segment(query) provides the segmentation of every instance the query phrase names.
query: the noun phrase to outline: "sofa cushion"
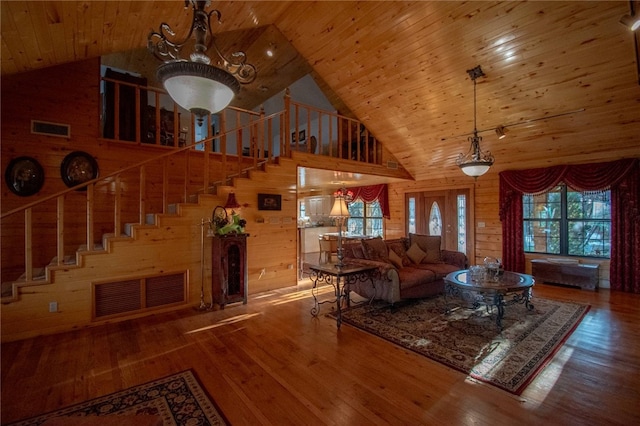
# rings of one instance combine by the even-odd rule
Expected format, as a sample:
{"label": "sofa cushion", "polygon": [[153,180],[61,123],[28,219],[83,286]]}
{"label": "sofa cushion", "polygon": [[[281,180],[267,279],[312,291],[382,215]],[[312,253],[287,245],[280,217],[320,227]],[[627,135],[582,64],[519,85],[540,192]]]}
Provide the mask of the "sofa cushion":
{"label": "sofa cushion", "polygon": [[405,245],[403,241],[395,241],[387,243],[390,255],[393,250],[402,260],[403,266],[408,266],[412,264],[412,262],[408,256],[407,257]]}
{"label": "sofa cushion", "polygon": [[426,255],[426,253],[416,244],[412,244],[410,248],[408,249],[406,253],[413,263],[418,264],[423,260]]}
{"label": "sofa cushion", "polygon": [[389,259],[391,263],[399,269],[403,267],[403,261],[401,257],[393,250],[389,248]]}
{"label": "sofa cushion", "polygon": [[388,250],[387,246],[384,241],[380,238],[374,238],[372,239],[366,239],[362,240],[362,245],[364,253],[366,259],[371,260],[381,261],[389,263]]}
{"label": "sofa cushion", "polygon": [[416,244],[426,253],[426,256],[422,259],[422,263],[438,263],[442,262],[441,247],[441,236],[436,236],[416,234],[410,234],[410,241],[411,245]]}
{"label": "sofa cushion", "polygon": [[406,267],[398,270],[400,289],[406,289],[419,286],[423,286],[427,284],[436,280],[436,275],[431,271],[427,270],[423,270],[413,267]]}
{"label": "sofa cushion", "polygon": [[414,265],[413,268],[418,269],[422,271],[430,271],[435,274],[435,279],[442,279],[448,274],[452,272],[460,270],[460,268],[455,265],[452,265],[444,263],[433,263],[427,264],[423,263],[418,265]]}

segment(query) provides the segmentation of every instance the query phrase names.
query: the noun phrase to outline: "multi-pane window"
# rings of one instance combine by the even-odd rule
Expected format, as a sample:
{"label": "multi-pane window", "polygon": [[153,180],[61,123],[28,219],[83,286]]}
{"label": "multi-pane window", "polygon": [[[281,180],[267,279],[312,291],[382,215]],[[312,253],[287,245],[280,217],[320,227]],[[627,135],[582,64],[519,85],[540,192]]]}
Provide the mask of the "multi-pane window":
{"label": "multi-pane window", "polygon": [[383,236],[383,217],[381,208],[379,202],[375,201],[371,203],[365,203],[361,200],[357,200],[349,203],[348,207],[350,216],[347,222],[347,228],[348,232],[358,235]]}
{"label": "multi-pane window", "polygon": [[572,256],[584,256],[610,258],[611,214],[610,191],[594,192],[587,193],[574,191],[564,185],[560,185],[550,191],[539,195],[523,195],[523,218],[524,248],[525,252],[556,254]]}

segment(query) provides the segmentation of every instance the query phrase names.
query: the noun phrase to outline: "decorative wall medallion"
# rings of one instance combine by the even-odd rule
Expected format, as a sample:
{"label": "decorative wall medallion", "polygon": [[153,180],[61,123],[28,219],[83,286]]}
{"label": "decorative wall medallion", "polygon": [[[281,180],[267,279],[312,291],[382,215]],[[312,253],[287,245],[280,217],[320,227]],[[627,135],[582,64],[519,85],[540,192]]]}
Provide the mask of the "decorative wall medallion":
{"label": "decorative wall medallion", "polygon": [[[90,154],[80,151],[74,151],[66,156],[62,162],[61,167],[61,176],[64,183],[69,187],[73,187],[96,178],[98,177],[98,173],[99,171],[97,162]],[[81,190],[86,190],[86,187],[78,189]]]}
{"label": "decorative wall medallion", "polygon": [[5,172],[5,180],[10,190],[14,193],[20,196],[30,196],[39,192],[44,183],[44,170],[37,160],[31,157],[25,156],[21,156],[10,161]]}

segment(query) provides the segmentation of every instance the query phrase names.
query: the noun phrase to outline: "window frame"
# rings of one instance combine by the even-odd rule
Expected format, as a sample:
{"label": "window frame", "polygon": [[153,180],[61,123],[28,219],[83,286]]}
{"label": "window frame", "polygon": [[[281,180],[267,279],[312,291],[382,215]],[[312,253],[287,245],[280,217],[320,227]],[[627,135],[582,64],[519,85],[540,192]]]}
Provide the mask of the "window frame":
{"label": "window frame", "polygon": [[[527,194],[522,194],[522,216],[523,238],[523,250],[525,254],[545,254],[572,257],[584,257],[596,259],[611,259],[611,228],[612,224],[611,215],[607,218],[569,217],[569,207],[570,201],[568,195],[571,192],[579,193],[584,195],[589,191],[577,191],[570,188],[565,184],[561,183],[551,190],[546,192],[545,195],[549,193],[558,193],[560,197],[558,202],[560,211],[559,218],[555,214],[550,217],[527,217],[525,209],[530,205],[535,207],[536,203],[527,201],[527,197],[532,199],[537,195]],[[608,229],[608,241],[602,238],[603,244],[608,244],[609,250],[607,255],[575,254],[570,254],[570,231],[571,225],[577,222],[600,222],[605,224],[603,228]],[[555,223],[558,228],[559,249],[558,253],[547,251],[532,251],[527,249],[527,235],[533,235],[526,232],[530,227],[531,224],[536,222],[548,222]],[[610,190],[601,191],[607,193],[608,208],[610,214],[611,204],[611,195]],[[555,204],[547,199],[544,205]],[[549,244],[545,242],[545,248],[549,249]]]}
{"label": "window frame", "polygon": [[[368,222],[375,220],[380,220],[382,225],[380,229],[381,233],[380,236],[384,239],[385,232],[384,219],[379,201],[378,200],[368,203],[359,198],[348,203],[348,207],[350,215],[346,222],[346,228],[348,231],[350,221],[355,220],[362,220],[362,235],[373,236],[378,236],[372,234],[366,233],[369,228],[373,230],[377,229],[372,226],[368,227]],[[362,203],[362,208],[363,216],[355,216],[352,212],[352,206],[356,203]],[[378,209],[380,212],[380,216],[372,216],[368,214],[369,210],[373,211],[374,209],[371,205],[375,203],[379,204],[378,205]]]}

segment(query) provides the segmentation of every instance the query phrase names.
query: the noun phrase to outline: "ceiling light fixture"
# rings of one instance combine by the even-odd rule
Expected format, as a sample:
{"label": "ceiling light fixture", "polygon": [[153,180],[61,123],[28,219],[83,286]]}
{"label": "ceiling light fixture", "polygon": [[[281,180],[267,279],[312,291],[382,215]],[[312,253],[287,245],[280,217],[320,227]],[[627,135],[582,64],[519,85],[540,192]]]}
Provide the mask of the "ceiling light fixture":
{"label": "ceiling light fixture", "polygon": [[639,27],[640,29],[640,16],[636,16],[627,14],[620,19],[620,23],[621,23],[628,27],[631,31],[636,31]]}
{"label": "ceiling light fixture", "polygon": [[[185,0],[185,9],[191,4],[193,11],[193,19],[189,33],[181,43],[168,38],[176,36],[168,24],[162,22],[158,32],[152,31],[148,37],[148,48],[156,58],[165,62],[157,68],[156,75],[171,97],[177,104],[196,115],[198,124],[202,125],[204,117],[225,109],[240,90],[240,83],[247,84],[255,80],[257,71],[254,66],[245,62],[246,54],[241,51],[231,54],[230,59],[224,56],[216,45],[210,22],[211,15],[215,14],[219,23],[221,15],[217,9],[207,13],[204,9],[210,5],[210,1]],[[195,41],[194,49],[187,60],[180,56],[182,48],[194,35]],[[217,56],[217,66],[210,65],[212,60],[206,53],[210,47]]]}
{"label": "ceiling light fixture", "polygon": [[620,22],[627,27],[632,31],[635,31],[640,28],[640,15],[636,15],[635,7],[634,4],[634,0],[629,0],[629,14],[625,14],[625,15],[621,17]]}
{"label": "ceiling light fixture", "polygon": [[469,150],[466,155],[460,154],[455,162],[465,174],[476,178],[486,173],[494,162],[494,158],[489,151],[483,153],[480,148],[480,143],[483,139],[478,134],[476,123],[476,79],[485,75],[479,65],[474,68],[467,71],[474,85],[474,125],[473,136],[468,138],[471,145]]}
{"label": "ceiling light fixture", "polygon": [[506,137],[507,130],[505,126],[499,125],[495,130],[496,134],[498,137],[498,139],[502,139]]}

